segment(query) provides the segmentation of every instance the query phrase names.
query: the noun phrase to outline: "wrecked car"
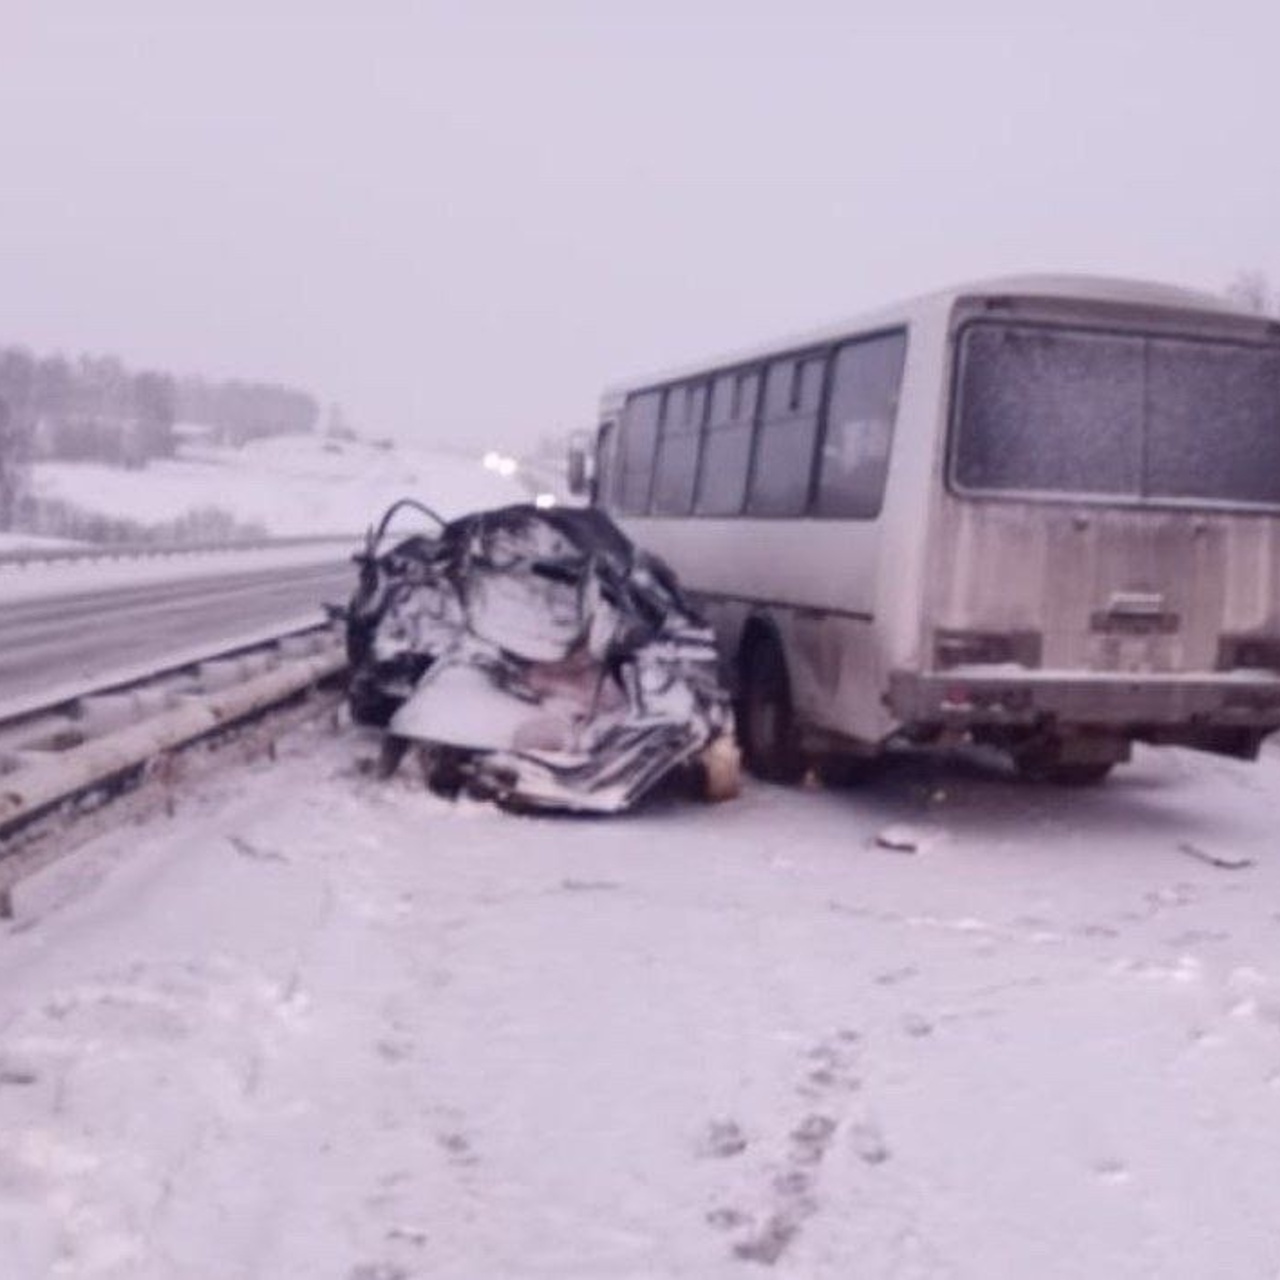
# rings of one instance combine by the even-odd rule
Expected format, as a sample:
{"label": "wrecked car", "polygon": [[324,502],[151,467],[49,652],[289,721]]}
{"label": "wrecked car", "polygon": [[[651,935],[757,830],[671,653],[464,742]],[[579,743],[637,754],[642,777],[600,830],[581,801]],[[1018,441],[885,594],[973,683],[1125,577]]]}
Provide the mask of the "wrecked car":
{"label": "wrecked car", "polygon": [[[516,505],[443,521],[423,505],[404,499],[387,510],[357,557],[359,582],[346,612],[350,709],[355,722],[385,729],[384,770],[393,770],[408,747],[416,744],[428,785],[446,794],[466,793],[514,808],[622,812],[674,770],[697,771],[709,798],[727,798],[738,790],[738,760],[730,696],[720,681],[713,633],[683,596],[672,573],[660,560],[638,550],[601,511]],[[390,540],[392,519],[408,508],[429,516],[439,529]]]}

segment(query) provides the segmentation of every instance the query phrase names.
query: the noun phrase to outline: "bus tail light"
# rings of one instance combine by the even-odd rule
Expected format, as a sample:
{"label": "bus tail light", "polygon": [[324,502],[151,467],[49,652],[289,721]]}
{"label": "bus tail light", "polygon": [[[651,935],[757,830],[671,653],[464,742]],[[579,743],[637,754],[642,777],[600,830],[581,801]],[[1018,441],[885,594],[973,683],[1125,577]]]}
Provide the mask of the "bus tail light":
{"label": "bus tail light", "polygon": [[1219,643],[1218,669],[1225,671],[1238,669],[1280,671],[1280,637],[1222,637]]}

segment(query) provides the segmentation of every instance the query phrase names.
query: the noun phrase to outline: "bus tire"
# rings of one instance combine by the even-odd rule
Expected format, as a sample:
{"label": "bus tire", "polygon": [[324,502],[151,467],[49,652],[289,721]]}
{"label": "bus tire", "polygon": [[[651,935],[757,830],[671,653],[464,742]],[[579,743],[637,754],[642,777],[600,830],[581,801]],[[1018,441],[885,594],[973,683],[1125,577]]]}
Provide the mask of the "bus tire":
{"label": "bus tire", "polygon": [[1054,785],[1065,787],[1087,787],[1100,785],[1106,780],[1114,766],[1110,763],[1075,763],[1049,766],[1042,775],[1041,780]]}
{"label": "bus tire", "polygon": [[876,780],[885,769],[884,757],[878,756],[863,757],[848,754],[826,755],[817,763],[816,773],[825,788],[835,790],[856,788]]}
{"label": "bus tire", "polygon": [[1100,785],[1105,781],[1114,766],[1113,762],[1064,762],[1048,753],[1032,752],[1014,758],[1019,774],[1025,781],[1067,787],[1086,787]]}
{"label": "bus tire", "polygon": [[742,676],[742,690],[739,711],[739,728],[746,763],[751,771],[763,780],[788,784],[798,783],[807,771],[808,762],[799,745],[788,672],[780,646],[770,637],[761,637],[746,652]]}

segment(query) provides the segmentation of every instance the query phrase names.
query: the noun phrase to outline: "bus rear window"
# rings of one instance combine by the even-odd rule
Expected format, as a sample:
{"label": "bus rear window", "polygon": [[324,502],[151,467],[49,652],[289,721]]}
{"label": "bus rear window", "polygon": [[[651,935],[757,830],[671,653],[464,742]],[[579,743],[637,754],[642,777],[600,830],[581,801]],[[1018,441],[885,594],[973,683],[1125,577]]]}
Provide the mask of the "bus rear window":
{"label": "bus rear window", "polygon": [[977,323],[966,328],[961,341],[953,477],[962,490],[1280,505],[1280,348],[1190,338],[1182,339],[1058,328]]}

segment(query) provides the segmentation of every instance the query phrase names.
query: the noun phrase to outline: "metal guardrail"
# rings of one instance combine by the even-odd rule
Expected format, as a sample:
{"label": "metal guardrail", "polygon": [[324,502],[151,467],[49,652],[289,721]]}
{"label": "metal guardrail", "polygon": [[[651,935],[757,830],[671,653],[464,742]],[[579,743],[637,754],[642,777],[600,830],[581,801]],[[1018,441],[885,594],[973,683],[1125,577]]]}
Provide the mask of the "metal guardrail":
{"label": "metal guardrail", "polygon": [[107,686],[76,701],[78,718],[66,702],[0,723],[8,742],[0,751],[0,919],[12,914],[11,889],[46,860],[30,861],[24,854],[22,838],[47,815],[58,814],[99,788],[117,786],[118,780],[145,777],[154,764],[189,746],[249,722],[343,675],[347,658],[340,634],[330,626],[282,634],[276,641],[195,664],[194,687],[157,689],[147,696],[150,683],[172,681],[176,668],[157,672],[152,681],[140,680],[125,686]]}
{"label": "metal guardrail", "polygon": [[127,543],[55,548],[33,548],[0,552],[0,567],[11,566],[23,568],[33,565],[66,562],[86,562],[266,550],[328,544],[349,546],[353,551],[363,543],[364,533],[305,535],[238,540],[231,542],[195,542],[175,544]]}
{"label": "metal guardrail", "polygon": [[0,835],[65,798],[127,770],[145,764],[149,759],[261,712],[336,674],[345,667],[345,657],[336,647],[321,655],[284,661],[279,667],[216,692],[182,697],[179,704],[120,729],[58,752],[43,753],[45,758],[22,767],[4,777],[0,798]]}

